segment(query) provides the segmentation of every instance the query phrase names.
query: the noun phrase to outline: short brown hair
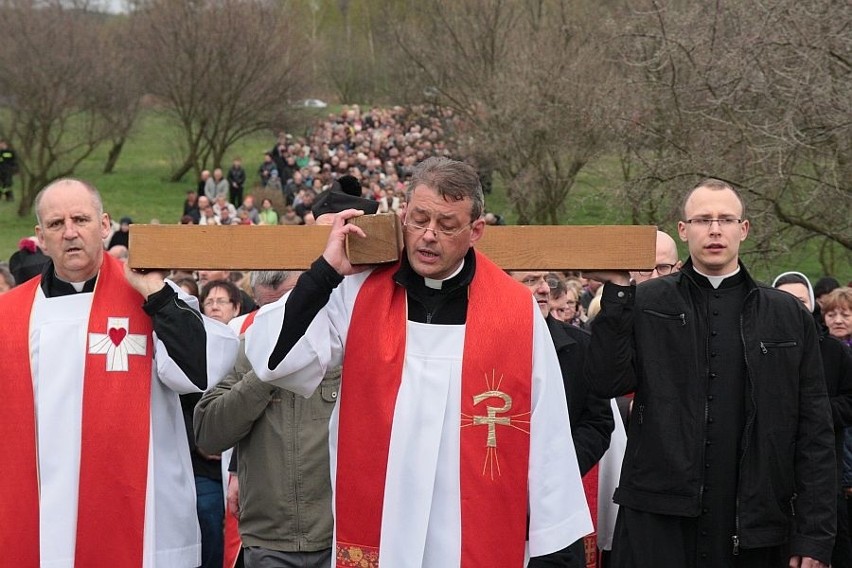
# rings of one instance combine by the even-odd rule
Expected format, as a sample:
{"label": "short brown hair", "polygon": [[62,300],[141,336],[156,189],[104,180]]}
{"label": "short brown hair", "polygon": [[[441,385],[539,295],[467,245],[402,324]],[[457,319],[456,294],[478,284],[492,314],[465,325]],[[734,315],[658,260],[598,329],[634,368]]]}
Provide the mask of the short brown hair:
{"label": "short brown hair", "polygon": [[417,186],[424,185],[434,190],[446,200],[459,201],[469,197],[472,201],[471,210],[471,221],[478,220],[484,213],[484,194],[477,172],[468,164],[443,157],[430,157],[419,164],[415,167],[406,190],[406,201],[410,202],[411,195]]}

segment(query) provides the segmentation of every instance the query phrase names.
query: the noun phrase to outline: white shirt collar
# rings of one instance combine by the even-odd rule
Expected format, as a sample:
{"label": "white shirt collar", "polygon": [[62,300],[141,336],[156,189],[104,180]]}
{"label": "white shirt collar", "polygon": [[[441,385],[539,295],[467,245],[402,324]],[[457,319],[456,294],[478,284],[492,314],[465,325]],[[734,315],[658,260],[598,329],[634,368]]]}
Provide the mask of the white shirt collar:
{"label": "white shirt collar", "polygon": [[424,277],[424,283],[426,287],[438,290],[442,289],[443,282],[452,278],[459,274],[464,266],[464,260],[463,258],[457,269],[451,274],[446,278],[438,280]]}
{"label": "white shirt collar", "polygon": [[724,275],[718,276],[713,276],[702,273],[698,269],[693,266],[695,272],[707,278],[713,288],[717,289],[725,279],[735,275],[740,271],[739,264],[734,271],[730,273]]}

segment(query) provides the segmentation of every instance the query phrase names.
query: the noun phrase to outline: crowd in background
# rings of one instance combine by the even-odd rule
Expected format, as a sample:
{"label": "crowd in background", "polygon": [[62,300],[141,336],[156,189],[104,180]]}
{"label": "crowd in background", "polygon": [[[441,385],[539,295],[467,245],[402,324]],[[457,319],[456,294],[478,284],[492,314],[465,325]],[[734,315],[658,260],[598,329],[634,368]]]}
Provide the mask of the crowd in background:
{"label": "crowd in background", "polygon": [[[282,134],[271,151],[265,154],[257,169],[244,170],[242,160],[236,158],[228,171],[202,172],[197,188],[188,193],[180,223],[210,225],[244,224],[248,225],[311,224],[316,221],[311,210],[318,196],[348,175],[357,181],[363,198],[377,203],[379,212],[404,212],[406,184],[415,164],[430,156],[451,156],[453,116],[444,110],[438,113],[427,108],[374,110],[364,113],[356,106],[318,123],[304,138]],[[171,273],[172,280],[189,294],[197,298],[204,314],[227,325],[270,301],[256,296],[258,288],[250,273],[207,271]],[[211,565],[220,566],[224,548],[225,503],[220,488],[227,480],[221,469],[222,458],[217,454],[209,454],[196,445],[192,430],[192,416],[201,394],[182,398],[198,492],[198,505],[206,556],[218,556]],[[776,287],[794,285],[790,291],[813,311],[814,321],[824,337],[833,337],[852,350],[852,280],[843,287],[837,279],[825,276],[813,286],[806,280],[776,280]],[[552,272],[545,276],[550,317],[588,331],[599,309],[602,285],[577,273]],[[22,239],[17,250],[7,263],[0,263],[0,294],[39,274],[47,259],[33,236]],[[104,241],[104,249],[121,260],[127,260],[128,234],[132,219],[123,216]],[[852,504],[852,430],[847,430],[842,458],[842,484],[848,503]],[[651,271],[631,273],[635,283],[639,283],[651,277],[665,277],[682,266],[676,257],[659,264]],[[489,224],[500,224],[499,216],[485,214]],[[199,477],[210,489],[202,492]],[[804,286],[800,295],[796,291],[796,284]],[[202,508],[211,518],[202,519]]]}
{"label": "crowd in background", "polygon": [[[196,188],[187,193],[181,220],[185,224],[218,225],[244,224],[249,225],[286,225],[313,224],[314,220],[310,210],[318,195],[332,186],[333,182],[343,176],[353,176],[361,185],[361,196],[378,203],[380,213],[398,212],[404,207],[406,182],[416,164],[431,156],[458,157],[453,142],[455,118],[450,110],[424,106],[412,107],[374,108],[364,112],[356,104],[315,123],[306,135],[298,137],[282,132],[272,148],[263,155],[256,169],[244,167],[243,158],[235,158],[227,172],[220,169],[202,171]],[[489,212],[488,220],[492,225],[501,223],[501,216]],[[490,188],[490,173],[481,172],[485,188]]]}

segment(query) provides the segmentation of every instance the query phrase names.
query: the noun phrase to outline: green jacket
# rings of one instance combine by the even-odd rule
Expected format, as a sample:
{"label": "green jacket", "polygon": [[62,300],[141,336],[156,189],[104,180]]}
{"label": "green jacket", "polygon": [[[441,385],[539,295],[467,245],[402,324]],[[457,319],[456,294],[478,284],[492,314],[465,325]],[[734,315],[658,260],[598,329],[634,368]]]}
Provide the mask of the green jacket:
{"label": "green jacket", "polygon": [[243,348],[234,369],[214,388],[203,395],[194,412],[194,430],[198,446],[208,453],[217,453],[233,446],[238,454],[238,476],[240,488],[239,529],[244,546],[256,546],[279,551],[316,551],[331,548],[333,535],[332,496],[329,465],[328,422],[337,399],[340,382],[340,368],[326,375],[314,394],[307,399],[259,380],[251,369]]}

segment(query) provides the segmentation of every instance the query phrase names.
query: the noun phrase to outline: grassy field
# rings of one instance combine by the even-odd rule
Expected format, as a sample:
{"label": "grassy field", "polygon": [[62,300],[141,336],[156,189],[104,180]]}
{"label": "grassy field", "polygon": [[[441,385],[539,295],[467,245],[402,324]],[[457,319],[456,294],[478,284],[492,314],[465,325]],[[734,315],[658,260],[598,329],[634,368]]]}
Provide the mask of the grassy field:
{"label": "grassy field", "polygon": [[[108,148],[104,147],[84,162],[74,175],[90,181],[101,191],[106,211],[115,219],[128,216],[138,223],[148,223],[154,218],[163,223],[178,223],[186,190],[195,189],[196,183],[192,173],[187,175],[183,182],[175,183],[167,181],[170,174],[182,157],[178,144],[177,131],[164,116],[151,114],[145,116],[125,146],[113,174],[103,174]],[[6,258],[17,249],[17,243],[21,237],[33,234],[35,215],[23,218],[17,216],[17,204],[0,202],[0,258]],[[241,156],[250,177],[262,159],[263,153],[272,147],[274,139],[271,134],[251,137],[239,144],[228,158],[228,165],[233,157]],[[19,196],[20,188],[16,187]]]}
{"label": "grassy field", "polygon": [[[103,148],[82,164],[75,175],[93,182],[102,193],[106,209],[114,219],[128,216],[138,223],[148,223],[154,218],[163,223],[176,223],[179,219],[186,190],[196,187],[191,173],[182,183],[168,182],[169,175],[181,159],[177,131],[167,117],[150,113],[144,116],[135,132],[125,146],[114,173],[102,174],[108,148]],[[629,222],[628,212],[613,196],[612,188],[619,182],[610,163],[602,162],[587,167],[581,172],[561,221],[567,224],[617,224]],[[756,277],[766,281],[784,270],[800,270],[813,279],[822,276],[815,247],[806,247],[767,263],[757,255],[749,255],[746,245],[746,259]],[[0,259],[6,259],[14,252],[21,237],[33,234],[35,215],[23,218],[17,216],[17,203],[0,202]],[[272,147],[274,140],[272,133],[256,135],[239,143],[226,158],[226,165],[236,156],[242,157],[251,184],[256,179],[255,173],[265,151]],[[486,199],[487,210],[503,215],[511,225],[516,219],[498,179],[493,191]],[[852,278],[852,271],[848,266],[836,275],[842,280]],[[679,243],[682,259],[687,255],[686,247]],[[675,227],[662,227],[669,234],[675,235]]]}

